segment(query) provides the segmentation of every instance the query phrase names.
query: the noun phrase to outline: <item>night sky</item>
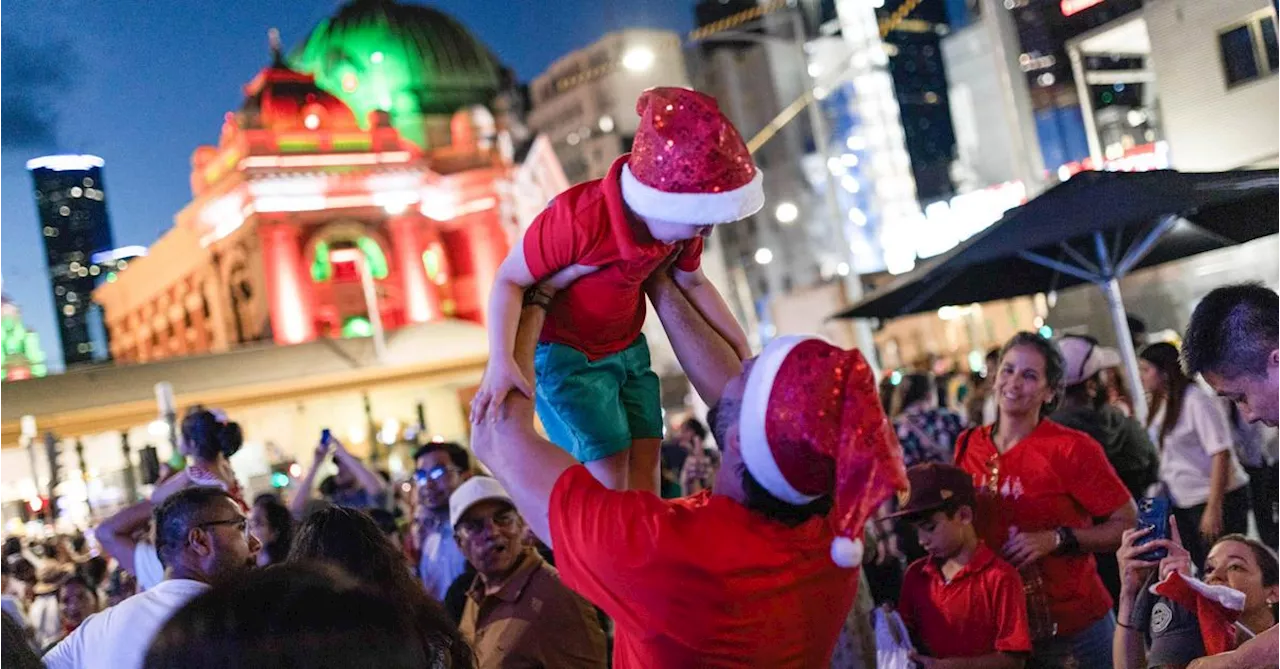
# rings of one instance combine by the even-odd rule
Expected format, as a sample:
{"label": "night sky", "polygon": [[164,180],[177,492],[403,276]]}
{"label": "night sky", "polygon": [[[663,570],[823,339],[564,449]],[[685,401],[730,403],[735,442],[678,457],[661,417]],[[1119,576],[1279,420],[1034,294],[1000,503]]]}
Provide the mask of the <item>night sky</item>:
{"label": "night sky", "polygon": [[[30,177],[23,166],[28,158],[49,153],[90,153],[103,157],[107,202],[117,245],[150,244],[173,224],[173,217],[189,200],[190,154],[200,144],[216,144],[224,113],[240,107],[243,86],[268,62],[267,30],[277,26],[288,51],[300,44],[315,25],[345,4],[338,0],[179,2],[35,0],[3,3],[0,19],[0,97],[0,268],[4,291],[22,307],[27,325],[38,332],[53,370],[62,367]],[[594,0],[442,0],[431,4],[455,16],[526,82],[561,55],[588,44],[609,31],[629,27],[665,28],[684,33],[693,27],[693,0]]]}

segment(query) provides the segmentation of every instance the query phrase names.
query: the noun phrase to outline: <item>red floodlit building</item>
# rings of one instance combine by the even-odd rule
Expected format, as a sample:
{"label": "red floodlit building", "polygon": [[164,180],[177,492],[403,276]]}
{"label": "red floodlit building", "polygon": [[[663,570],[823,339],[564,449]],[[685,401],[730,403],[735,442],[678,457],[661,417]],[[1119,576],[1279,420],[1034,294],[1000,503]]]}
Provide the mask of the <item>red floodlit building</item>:
{"label": "red floodlit building", "polygon": [[[539,138],[517,163],[505,117],[497,120],[484,104],[466,104],[452,110],[438,108],[373,110],[360,120],[339,91],[322,90],[315,77],[288,67],[276,47],[273,61],[246,85],[242,109],[226,115],[218,145],[197,147],[192,156],[191,202],[177,214],[175,226],[152,245],[150,253],[93,293],[103,308],[115,361],[139,362],[195,353],[223,351],[242,343],[266,340],[293,345],[323,337],[369,336],[377,326],[389,330],[448,317],[483,322],[485,303],[498,267],[528,215],[568,185],[551,149]],[[408,50],[389,48],[372,59],[378,64]],[[400,131],[407,126],[429,129],[412,142]],[[458,39],[470,39],[455,22],[446,24]],[[494,101],[485,81],[473,94]],[[402,41],[424,41],[413,33]]]}

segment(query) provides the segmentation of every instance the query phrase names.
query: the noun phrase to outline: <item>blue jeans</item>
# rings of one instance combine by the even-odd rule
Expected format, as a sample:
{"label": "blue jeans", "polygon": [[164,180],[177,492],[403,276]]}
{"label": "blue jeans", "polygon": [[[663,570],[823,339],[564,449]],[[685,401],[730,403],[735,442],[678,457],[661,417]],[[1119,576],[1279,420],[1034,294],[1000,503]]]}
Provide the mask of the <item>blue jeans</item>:
{"label": "blue jeans", "polygon": [[1111,611],[1104,617],[1082,631],[1070,637],[1056,637],[1046,642],[1036,644],[1026,665],[1027,669],[1105,669],[1112,666],[1112,643],[1115,627],[1115,617]]}

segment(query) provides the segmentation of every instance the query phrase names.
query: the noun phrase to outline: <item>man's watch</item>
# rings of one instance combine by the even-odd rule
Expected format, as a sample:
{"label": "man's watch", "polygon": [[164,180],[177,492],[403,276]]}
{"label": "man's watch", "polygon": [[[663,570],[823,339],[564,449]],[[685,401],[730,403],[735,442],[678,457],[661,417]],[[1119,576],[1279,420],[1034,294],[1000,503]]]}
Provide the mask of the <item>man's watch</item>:
{"label": "man's watch", "polygon": [[523,307],[534,306],[540,307],[546,310],[549,306],[552,296],[544,292],[537,286],[533,286],[525,291],[523,298]]}
{"label": "man's watch", "polygon": [[1072,529],[1066,526],[1055,529],[1055,546],[1052,553],[1058,555],[1072,554],[1078,552],[1079,544],[1077,537]]}

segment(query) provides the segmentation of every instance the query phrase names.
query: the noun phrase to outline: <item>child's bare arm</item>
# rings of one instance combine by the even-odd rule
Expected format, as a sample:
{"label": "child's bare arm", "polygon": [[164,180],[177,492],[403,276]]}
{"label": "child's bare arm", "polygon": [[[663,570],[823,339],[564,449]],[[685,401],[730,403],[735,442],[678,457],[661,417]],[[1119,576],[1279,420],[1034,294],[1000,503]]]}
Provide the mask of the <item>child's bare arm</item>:
{"label": "child's bare arm", "polygon": [[690,273],[673,267],[673,276],[677,285],[709,323],[732,347],[740,359],[744,360],[752,356],[747,336],[717,289],[706,277],[700,268]]}
{"label": "child's bare arm", "polygon": [[522,244],[515,244],[499,268],[490,296],[487,325],[490,357],[480,388],[472,403],[473,422],[480,416],[488,416],[497,410],[508,393],[514,388],[531,397],[533,387],[514,362],[514,348],[524,291],[535,281],[525,259]]}

